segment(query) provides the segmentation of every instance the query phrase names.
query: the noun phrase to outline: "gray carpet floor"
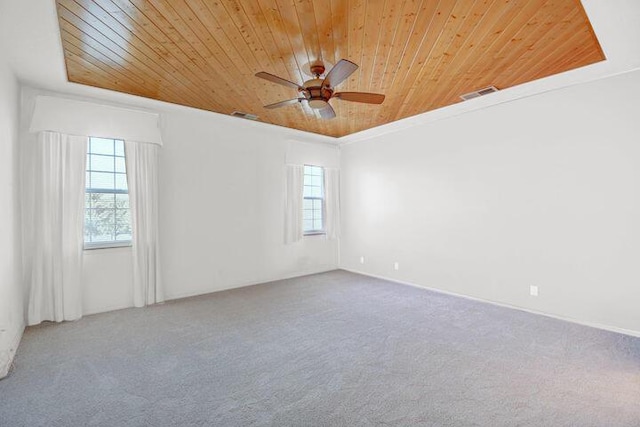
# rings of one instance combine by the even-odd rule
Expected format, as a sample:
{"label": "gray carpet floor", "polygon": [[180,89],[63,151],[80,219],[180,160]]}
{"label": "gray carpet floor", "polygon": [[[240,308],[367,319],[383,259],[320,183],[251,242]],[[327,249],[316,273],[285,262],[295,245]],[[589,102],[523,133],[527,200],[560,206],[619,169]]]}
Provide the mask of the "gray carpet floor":
{"label": "gray carpet floor", "polygon": [[80,321],[27,328],[11,375],[0,383],[0,426],[356,426],[379,425],[408,426],[640,426],[640,340],[544,317],[427,291],[341,271],[336,271],[175,301],[143,309],[130,309],[86,317]]}

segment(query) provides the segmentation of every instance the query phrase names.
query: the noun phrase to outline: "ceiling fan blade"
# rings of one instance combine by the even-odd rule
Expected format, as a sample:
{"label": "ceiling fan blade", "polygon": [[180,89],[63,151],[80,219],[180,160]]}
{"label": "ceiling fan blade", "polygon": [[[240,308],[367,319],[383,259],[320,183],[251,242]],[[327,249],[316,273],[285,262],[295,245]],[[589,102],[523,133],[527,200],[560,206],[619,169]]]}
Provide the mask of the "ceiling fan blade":
{"label": "ceiling fan blade", "polygon": [[275,83],[285,86],[294,88],[298,90],[305,90],[301,86],[295,83],[266,72],[257,72],[255,76],[269,81]]}
{"label": "ceiling fan blade", "polygon": [[347,78],[354,72],[357,70],[358,66],[354,63],[345,59],[341,59],[332,69],[325,78],[323,82],[323,86],[335,87],[345,80]]}
{"label": "ceiling fan blade", "polygon": [[341,92],[333,94],[333,98],[338,98],[347,101],[374,104],[380,104],[385,100],[385,95],[381,94],[358,92]]}
{"label": "ceiling fan blade", "polygon": [[334,110],[330,104],[327,104],[327,106],[321,109],[317,110],[319,113],[322,119],[331,119],[335,117],[336,117],[335,111]]}
{"label": "ceiling fan blade", "polygon": [[264,106],[264,108],[269,109],[273,109],[277,108],[296,103],[300,102],[300,101],[305,98],[296,98],[288,100],[282,101]]}

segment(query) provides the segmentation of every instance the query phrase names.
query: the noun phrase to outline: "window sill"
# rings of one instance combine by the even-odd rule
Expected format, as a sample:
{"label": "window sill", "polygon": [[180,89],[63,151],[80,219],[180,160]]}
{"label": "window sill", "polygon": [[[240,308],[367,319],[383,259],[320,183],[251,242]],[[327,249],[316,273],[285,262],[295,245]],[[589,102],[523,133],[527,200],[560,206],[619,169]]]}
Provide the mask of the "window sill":
{"label": "window sill", "polygon": [[131,241],[123,242],[115,243],[111,242],[102,244],[95,244],[85,245],[83,249],[85,251],[91,251],[101,249],[124,249],[133,247]]}
{"label": "window sill", "polygon": [[311,237],[322,236],[326,236],[326,232],[322,231],[318,231],[320,232],[311,232],[305,233],[304,232],[303,237]]}

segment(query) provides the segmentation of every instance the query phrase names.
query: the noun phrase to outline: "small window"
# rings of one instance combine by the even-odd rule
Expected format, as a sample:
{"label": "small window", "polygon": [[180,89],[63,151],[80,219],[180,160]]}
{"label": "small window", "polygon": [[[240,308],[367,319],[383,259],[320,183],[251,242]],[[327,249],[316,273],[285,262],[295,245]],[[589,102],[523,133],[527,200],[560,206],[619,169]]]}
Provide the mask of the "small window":
{"label": "small window", "polygon": [[304,196],[303,207],[304,211],[303,216],[303,231],[305,235],[320,234],[324,234],[324,169],[318,166],[304,165]]}
{"label": "small window", "polygon": [[127,246],[131,245],[131,224],[125,160],[124,140],[90,137],[88,141],[85,204],[84,247],[88,249]]}

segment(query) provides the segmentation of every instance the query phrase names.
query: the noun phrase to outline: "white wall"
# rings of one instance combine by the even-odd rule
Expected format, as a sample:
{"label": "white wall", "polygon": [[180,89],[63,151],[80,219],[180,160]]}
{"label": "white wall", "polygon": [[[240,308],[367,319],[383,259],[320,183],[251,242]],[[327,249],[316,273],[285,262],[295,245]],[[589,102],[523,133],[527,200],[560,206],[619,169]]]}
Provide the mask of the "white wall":
{"label": "white wall", "polygon": [[13,74],[0,57],[0,378],[5,376],[24,328],[24,324],[19,270],[20,256],[19,237],[16,231],[18,227],[17,202],[18,152],[17,148],[18,134],[19,93],[18,84]]}
{"label": "white wall", "polygon": [[[293,245],[284,245],[284,167],[286,160],[339,167],[339,149],[334,145],[300,142],[311,137],[286,129],[179,107],[165,109],[158,103],[159,111],[162,115],[164,144],[160,156],[160,211],[161,267],[166,298],[171,299],[333,269],[338,267],[338,242],[315,236]],[[115,248],[84,251],[84,313],[89,314],[133,306],[131,248]],[[23,93],[23,115],[30,117],[36,95],[44,92],[26,87]],[[25,131],[24,138],[35,137]]]}
{"label": "white wall", "polygon": [[83,268],[83,311],[85,315],[120,309],[133,306],[133,272],[132,251],[130,247],[119,248],[99,249],[84,251]]}
{"label": "white wall", "polygon": [[[638,275],[634,266],[640,252],[637,222],[640,205],[636,163],[639,159],[637,110],[640,103],[640,73],[635,72],[491,107],[342,147],[343,267],[613,328],[640,331]],[[162,269],[168,298],[175,298],[335,268],[338,263],[337,243],[314,237],[292,246],[283,245],[283,167],[286,159],[330,166],[338,164],[338,149],[327,145],[296,142],[291,131],[178,107],[162,111],[165,144],[161,152],[160,223],[162,243]],[[85,260],[85,312],[92,313],[131,306],[131,249],[87,250]],[[531,283],[541,287],[538,299],[527,295]],[[400,262],[400,271],[392,270],[394,260]],[[366,256],[366,265],[359,264],[360,255]]]}
{"label": "white wall", "polygon": [[296,161],[335,167],[339,165],[339,150],[334,146],[298,142],[285,137],[289,132],[277,127],[256,126],[241,119],[211,120],[207,113],[174,113],[164,116],[164,146],[161,153],[160,216],[162,270],[168,298],[173,298],[338,268],[338,242],[313,236],[293,245],[284,245],[284,166],[287,158],[295,157]]}
{"label": "white wall", "polygon": [[[608,327],[640,332],[640,166],[640,71],[542,94],[344,146],[342,150],[342,181],[343,233],[340,264],[345,268]],[[529,285],[539,285],[540,296],[536,298],[529,296]],[[399,271],[392,269],[395,261],[399,262]],[[360,264],[360,256],[365,256],[365,265]]]}

